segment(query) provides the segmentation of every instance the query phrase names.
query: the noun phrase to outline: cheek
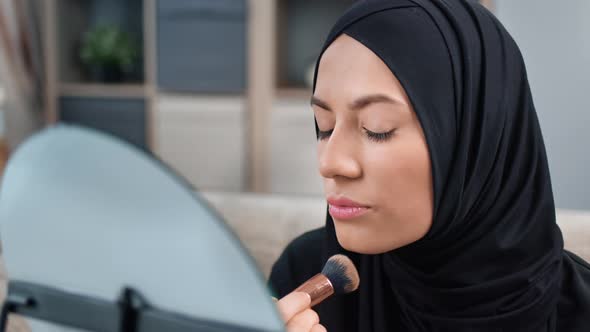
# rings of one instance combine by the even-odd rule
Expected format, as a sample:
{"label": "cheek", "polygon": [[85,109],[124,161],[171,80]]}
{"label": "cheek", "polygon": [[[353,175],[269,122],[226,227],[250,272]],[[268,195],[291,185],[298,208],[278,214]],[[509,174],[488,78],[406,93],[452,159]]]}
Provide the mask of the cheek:
{"label": "cheek", "polygon": [[432,224],[432,184],[430,160],[427,145],[418,133],[417,135],[392,138],[392,142],[380,143],[368,143],[363,149],[362,161],[363,167],[363,177],[358,180],[356,189],[374,205],[375,210],[374,214],[368,216],[366,220],[356,223],[335,221],[336,231],[338,240],[343,247],[351,251],[366,254],[376,254],[386,252],[407,245],[420,239],[427,233]]}
{"label": "cheek", "polygon": [[413,186],[392,186],[391,184],[412,183],[423,183],[429,180],[430,162],[428,151],[426,146],[417,138],[412,135],[397,139],[394,137],[392,142],[382,143],[378,144],[372,143],[365,148],[365,163],[363,168],[366,169],[367,180],[381,184],[383,190],[388,191],[395,189],[404,191],[411,190]]}
{"label": "cheek", "polygon": [[421,135],[409,135],[378,148],[367,158],[368,162],[365,168],[367,178],[374,190],[375,200],[379,202],[380,210],[393,220],[400,222],[409,222],[417,226],[421,224],[420,229],[429,228],[432,221],[432,177],[430,160],[427,146]]}

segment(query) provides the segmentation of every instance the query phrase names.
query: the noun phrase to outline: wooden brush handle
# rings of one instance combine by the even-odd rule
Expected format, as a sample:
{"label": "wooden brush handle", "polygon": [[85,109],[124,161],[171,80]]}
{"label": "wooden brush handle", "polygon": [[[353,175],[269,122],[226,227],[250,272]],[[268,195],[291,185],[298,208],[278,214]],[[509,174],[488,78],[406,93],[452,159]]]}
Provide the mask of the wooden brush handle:
{"label": "wooden brush handle", "polygon": [[334,290],[332,285],[328,278],[319,272],[318,274],[313,277],[304,283],[295,290],[296,291],[307,293],[311,299],[311,307],[315,306],[333,294],[334,294]]}

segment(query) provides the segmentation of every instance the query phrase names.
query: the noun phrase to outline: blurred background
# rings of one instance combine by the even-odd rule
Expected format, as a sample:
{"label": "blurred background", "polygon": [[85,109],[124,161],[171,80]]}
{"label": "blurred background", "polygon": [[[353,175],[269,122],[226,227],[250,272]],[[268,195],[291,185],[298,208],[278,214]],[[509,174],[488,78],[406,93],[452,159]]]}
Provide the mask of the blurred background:
{"label": "blurred background", "polygon": [[[159,157],[200,190],[220,192],[247,192],[321,196],[321,180],[317,174],[313,117],[309,105],[310,85],[314,64],[324,38],[337,18],[353,1],[343,0],[0,0],[0,159],[3,163],[25,138],[46,126],[56,123],[74,123],[111,133]],[[557,207],[571,209],[590,209],[589,176],[590,111],[586,90],[590,87],[590,23],[585,16],[590,12],[590,0],[569,0],[566,5],[556,6],[554,1],[524,0],[481,1],[504,23],[522,49],[549,156]]]}

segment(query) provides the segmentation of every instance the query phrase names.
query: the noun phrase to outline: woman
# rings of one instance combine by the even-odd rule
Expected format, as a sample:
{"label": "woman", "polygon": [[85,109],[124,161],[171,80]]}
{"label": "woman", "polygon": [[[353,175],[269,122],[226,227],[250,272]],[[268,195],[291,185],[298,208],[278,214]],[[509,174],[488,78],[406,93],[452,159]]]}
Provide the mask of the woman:
{"label": "woman", "polygon": [[325,228],[307,233],[292,242],[273,267],[270,284],[281,298],[320,270],[327,258],[336,253],[347,253],[359,270],[361,285],[355,293],[330,299],[310,310],[307,296],[295,292],[278,301],[289,331],[516,331],[590,331],[590,265],[563,248],[563,239],[555,220],[555,210],[545,149],[519,48],[498,21],[480,5],[462,0],[372,0],[357,3],[337,22],[328,37],[317,65],[312,102],[318,140],[318,160],[329,208]]}

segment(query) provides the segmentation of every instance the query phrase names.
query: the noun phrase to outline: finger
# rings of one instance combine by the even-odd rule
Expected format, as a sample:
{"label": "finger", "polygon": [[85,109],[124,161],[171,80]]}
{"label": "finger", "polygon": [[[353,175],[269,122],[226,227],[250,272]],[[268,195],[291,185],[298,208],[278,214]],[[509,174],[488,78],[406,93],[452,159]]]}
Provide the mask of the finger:
{"label": "finger", "polygon": [[311,332],[327,332],[326,328],[323,325],[319,324],[315,324],[310,331]]}
{"label": "finger", "polygon": [[286,325],[287,331],[292,332],[297,332],[302,331],[309,332],[313,326],[319,324],[319,318],[318,314],[314,311],[310,309],[306,309],[306,310],[302,312],[295,315]]}
{"label": "finger", "polygon": [[280,314],[283,319],[283,321],[288,322],[292,317],[310,307],[311,301],[310,297],[307,293],[299,292],[292,292],[281,299],[277,302],[277,306]]}
{"label": "finger", "polygon": [[26,320],[22,316],[14,314],[12,314],[8,316],[7,328],[6,331],[15,332],[30,332],[31,330],[30,326],[29,325]]}

